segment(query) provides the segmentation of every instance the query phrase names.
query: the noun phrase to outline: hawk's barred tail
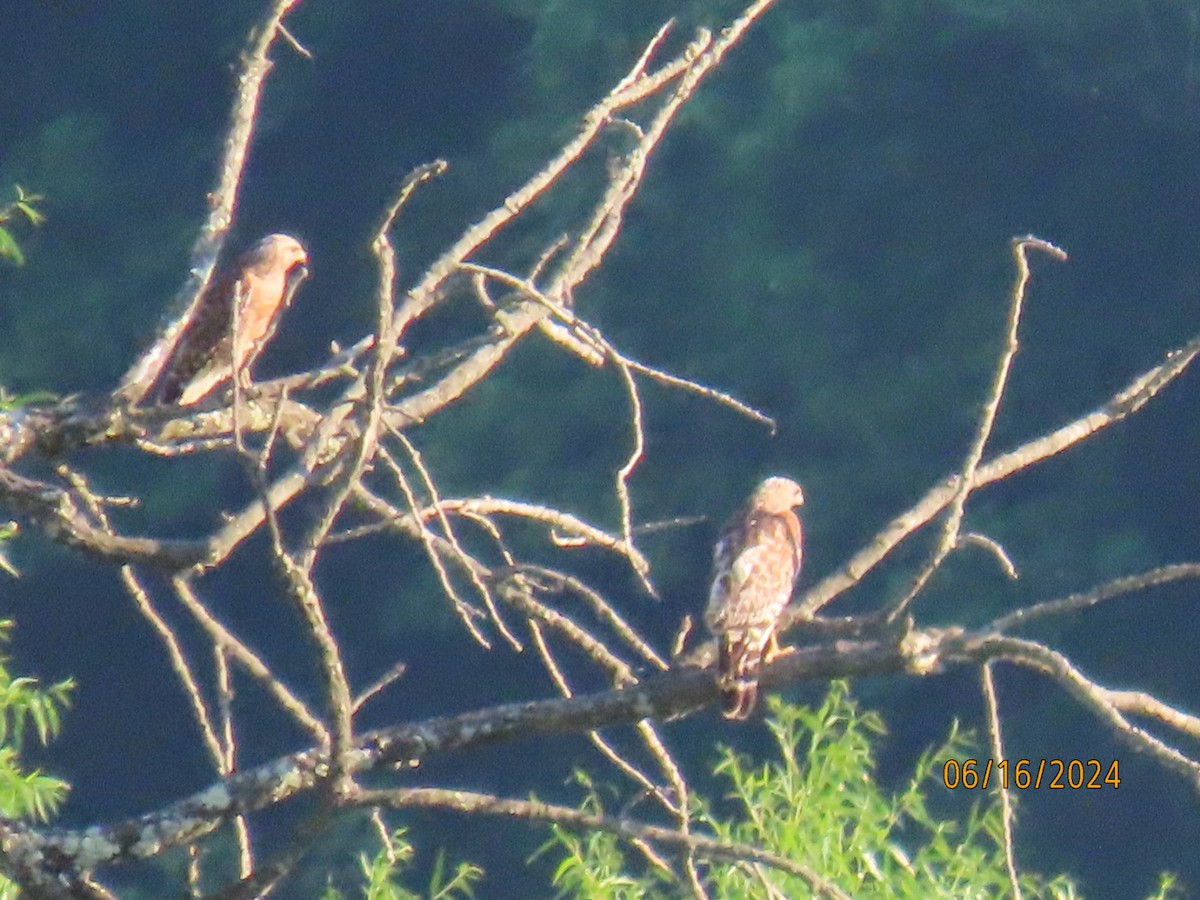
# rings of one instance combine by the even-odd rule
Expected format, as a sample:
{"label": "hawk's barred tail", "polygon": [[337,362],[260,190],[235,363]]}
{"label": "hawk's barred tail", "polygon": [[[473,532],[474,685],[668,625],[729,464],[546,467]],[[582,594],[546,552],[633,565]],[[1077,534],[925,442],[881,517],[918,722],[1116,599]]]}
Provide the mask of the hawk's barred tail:
{"label": "hawk's barred tail", "polygon": [[719,683],[722,699],[722,713],[725,718],[735,720],[744,720],[751,714],[757,702],[758,686],[758,671],[761,659],[761,647],[757,652],[739,635],[726,634],[719,642]]}
{"label": "hawk's barred tail", "polygon": [[743,720],[749,717],[757,702],[758,683],[754,681],[736,681],[722,686],[722,714],[726,719],[735,720]]}

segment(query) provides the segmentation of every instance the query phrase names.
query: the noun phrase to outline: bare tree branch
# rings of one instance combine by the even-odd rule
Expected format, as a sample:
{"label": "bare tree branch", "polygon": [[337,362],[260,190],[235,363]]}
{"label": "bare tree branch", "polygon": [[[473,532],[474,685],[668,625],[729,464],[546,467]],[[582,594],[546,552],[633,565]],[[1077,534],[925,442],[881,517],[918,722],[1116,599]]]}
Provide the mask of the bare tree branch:
{"label": "bare tree branch", "polygon": [[[62,544],[117,567],[132,600],[162,642],[218,775],[208,789],[136,818],[75,830],[43,828],[0,818],[0,868],[33,897],[109,897],[90,872],[188,846],[192,891],[205,882],[197,843],[231,823],[241,852],[239,877],[211,897],[258,897],[278,888],[339,814],[366,806],[395,809],[432,808],[611,832],[640,849],[650,864],[674,872],[695,898],[707,897],[700,861],[741,865],[771,893],[767,867],[801,877],[819,896],[847,896],[815,871],[764,850],[695,833],[688,776],[670,749],[665,724],[711,706],[718,698],[711,641],[683,657],[691,617],[685,618],[669,658],[625,614],[646,596],[609,596],[569,569],[572,548],[590,545],[621,557],[652,596],[651,559],[634,542],[658,525],[638,525],[630,485],[648,453],[642,378],[687,391],[774,429],[773,418],[725,392],[631,358],[576,310],[576,295],[608,257],[664,137],[697,89],[773,2],[756,0],[718,34],[700,30],[676,55],[661,60],[672,23],[663,24],[619,82],[584,114],[574,134],[545,165],[476,222],[404,288],[390,235],[409,196],[447,166],[441,160],[411,171],[381,214],[371,243],[375,264],[374,329],[308,371],[255,385],[239,372],[229,398],[212,397],[200,408],[138,408],[204,292],[231,228],[276,40],[311,56],[282,23],[299,0],[274,0],[247,42],[209,213],[192,249],[191,270],[173,303],[184,310],[109,397],[79,397],[0,414],[0,505]],[[938,483],[788,610],[782,627],[802,629],[806,643],[766,665],[760,681],[769,691],[804,680],[886,674],[921,677],[953,667],[981,668],[994,756],[1003,757],[1002,722],[993,678],[1000,661],[1043,672],[1123,740],[1200,789],[1200,762],[1132,720],[1200,740],[1200,719],[1147,693],[1102,687],[1056,649],[1010,632],[1158,585],[1200,577],[1200,563],[1165,566],[1006,614],[979,629],[920,627],[911,617],[917,599],[950,553],[969,542],[988,550],[1012,578],[1017,571],[999,542],[962,530],[966,505],[975,490],[1025,471],[1142,409],[1200,354],[1198,335],[1091,412],[1007,452],[985,458],[1016,355],[1032,248],[1065,260],[1058,247],[1029,235],[1012,242],[1016,266],[1002,353],[960,470]],[[623,456],[611,479],[616,521],[597,526],[577,513],[518,498],[446,497],[417,429],[483,384],[525,339],[536,332],[591,366],[615,371],[628,414],[612,440]],[[352,683],[328,612],[336,590],[320,577],[325,550],[369,536],[418,547],[467,635],[488,649],[536,652],[557,698],[511,703],[363,732],[354,723],[364,704],[397,682],[405,667],[397,662],[365,688]],[[547,735],[584,735],[631,784],[638,804],[651,797],[671,827],[540,803],[437,788],[362,789],[358,778],[403,770],[443,754]],[[111,446],[169,457],[233,451],[255,494],[197,541],[123,534],[120,514],[64,461],[76,451]],[[282,574],[317,683],[294,688],[205,602],[215,573],[257,534],[271,539],[260,561]],[[498,238],[575,171],[592,164],[598,148],[611,151],[598,188],[570,225],[512,259],[493,262]],[[934,550],[895,602],[867,614],[833,618],[821,612],[944,510],[945,518]],[[242,769],[236,672],[248,672],[313,745],[255,768]],[[298,797],[315,799],[317,810],[292,830],[288,846],[270,859],[253,856],[252,815]],[[194,666],[179,636],[138,576],[152,569],[165,574],[213,659],[212,672]],[[412,354],[414,324],[459,302],[486,321],[448,347]],[[1012,892],[1020,896],[1011,796],[1001,792],[1005,849]],[[571,686],[602,679],[611,689],[582,695]],[[239,303],[233,304],[232,341],[239,341]],[[532,532],[541,542],[531,558],[524,539]]]}
{"label": "bare tree branch", "polygon": [[435,788],[411,788],[392,790],[363,790],[355,799],[359,804],[399,809],[408,808],[428,808],[555,824],[579,829],[605,831],[629,841],[641,841],[668,846],[686,855],[695,854],[711,860],[756,862],[802,878],[819,896],[845,898],[846,894],[808,867],[752,845],[723,841],[710,837],[621,818],[591,814],[576,809],[534,800],[514,800],[470,791]]}
{"label": "bare tree branch", "polygon": [[[1200,334],[1186,344],[1167,353],[1163,362],[1138,376],[1098,408],[1049,433],[1031,440],[1011,451],[997,455],[979,465],[974,482],[976,488],[999,481],[1056,455],[1140,410],[1165,387],[1185,371],[1200,351]],[[904,540],[925,525],[954,499],[961,479],[955,474],[937,484],[913,507],[897,516],[837,571],[806,592],[802,600],[787,616],[787,628],[807,620],[858,582]]]}
{"label": "bare tree branch", "polygon": [[979,465],[994,425],[1018,348],[1018,334],[1026,292],[1031,276],[1027,249],[1032,248],[1046,253],[1061,261],[1068,259],[1066,253],[1047,241],[1029,235],[1011,241],[1017,268],[1017,278],[1010,295],[1010,303],[1004,350],[998,363],[991,389],[978,425],[976,434],[957,479],[955,491],[946,517],[942,535],[930,559],[913,580],[906,593],[888,610],[887,618],[894,622],[903,616],[937,570],[958,544],[966,502],[974,486]]}
{"label": "bare tree branch", "polygon": [[256,125],[266,78],[272,67],[268,54],[277,36],[284,35],[294,47],[307,54],[283,27],[283,20],[300,0],[273,0],[266,16],[250,35],[248,51],[242,57],[237,92],[226,137],[217,183],[209,198],[210,212],[193,248],[190,274],[174,301],[185,310],[161,335],[152,352],[146,353],[123,379],[115,395],[126,403],[141,400],[160,369],[165,364],[210,280],[226,236],[230,229],[251,141]]}

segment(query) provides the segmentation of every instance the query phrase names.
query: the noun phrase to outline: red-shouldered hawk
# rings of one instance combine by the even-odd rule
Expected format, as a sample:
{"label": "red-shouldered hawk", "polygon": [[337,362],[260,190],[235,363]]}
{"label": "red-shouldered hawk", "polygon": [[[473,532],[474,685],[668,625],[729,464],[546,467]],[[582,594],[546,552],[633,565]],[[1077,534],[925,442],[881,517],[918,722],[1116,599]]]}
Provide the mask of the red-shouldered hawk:
{"label": "red-shouldered hawk", "polygon": [[266,236],[236,259],[234,265],[215,276],[199,299],[189,308],[187,322],[170,330],[150,349],[127,376],[118,394],[132,402],[195,404],[234,377],[247,372],[273,335],[282,311],[288,306],[299,283],[307,276],[308,253],[297,239],[284,233]]}
{"label": "red-shouldered hawk", "polygon": [[805,502],[800,484],[785,477],[769,477],[760,484],[743,507],[725,525],[714,551],[714,577],[705,619],[719,646],[718,681],[722,692],[724,717],[744,720],[755,706],[758,688],[758,672],[763,661],[778,653],[775,631],[778,618],[789,601],[802,561],[802,527],[794,509]]}

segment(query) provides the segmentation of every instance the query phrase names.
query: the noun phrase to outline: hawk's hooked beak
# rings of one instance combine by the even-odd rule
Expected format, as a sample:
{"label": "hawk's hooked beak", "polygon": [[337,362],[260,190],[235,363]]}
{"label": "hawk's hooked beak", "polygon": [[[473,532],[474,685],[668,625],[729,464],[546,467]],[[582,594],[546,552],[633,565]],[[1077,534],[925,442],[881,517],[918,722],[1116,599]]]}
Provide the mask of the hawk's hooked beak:
{"label": "hawk's hooked beak", "polygon": [[284,291],[281,305],[285,307],[290,304],[291,300],[299,286],[309,275],[309,270],[304,263],[295,263],[287,272],[285,276]]}

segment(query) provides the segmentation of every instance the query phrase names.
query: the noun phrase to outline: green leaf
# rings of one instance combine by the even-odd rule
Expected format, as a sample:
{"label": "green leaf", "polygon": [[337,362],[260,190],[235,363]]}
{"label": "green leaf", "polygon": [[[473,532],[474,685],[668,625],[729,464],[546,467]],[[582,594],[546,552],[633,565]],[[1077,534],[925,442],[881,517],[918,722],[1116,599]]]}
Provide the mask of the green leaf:
{"label": "green leaf", "polygon": [[25,258],[20,248],[11,232],[6,228],[0,226],[0,258],[10,259],[14,264],[19,266],[24,264]]}
{"label": "green leaf", "polygon": [[48,403],[58,400],[58,395],[45,391],[34,391],[18,395],[10,395],[4,389],[0,387],[0,411],[11,411],[39,403]]}
{"label": "green leaf", "polygon": [[23,214],[29,221],[32,225],[37,226],[43,223],[46,217],[27,202],[18,201],[14,207]]}

